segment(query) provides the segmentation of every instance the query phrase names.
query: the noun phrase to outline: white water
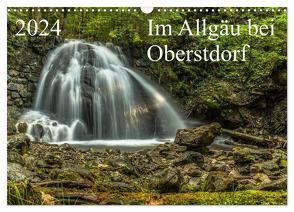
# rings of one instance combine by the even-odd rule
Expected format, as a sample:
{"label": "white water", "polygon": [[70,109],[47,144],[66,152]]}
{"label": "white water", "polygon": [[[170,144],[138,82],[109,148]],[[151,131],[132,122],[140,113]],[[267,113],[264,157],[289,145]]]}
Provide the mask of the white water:
{"label": "white water", "polygon": [[50,142],[53,144],[64,144],[66,143],[74,145],[85,146],[102,146],[111,147],[115,146],[128,147],[148,147],[155,146],[160,144],[164,144],[166,142],[171,142],[171,139],[162,141],[155,139],[126,139],[124,140],[100,140],[80,141],[66,141]]}
{"label": "white water", "polygon": [[184,128],[185,124],[176,111],[162,94],[151,84],[144,79],[141,75],[127,66],[125,58],[120,48],[111,45],[105,46],[86,43],[78,41],[71,41],[57,48],[50,54],[44,67],[39,82],[38,89],[33,109],[22,116],[19,121],[28,123],[28,133],[33,139],[56,143],[71,142],[87,145],[91,143],[110,145],[135,145],[158,144],[157,138],[169,138],[174,136],[177,129]]}

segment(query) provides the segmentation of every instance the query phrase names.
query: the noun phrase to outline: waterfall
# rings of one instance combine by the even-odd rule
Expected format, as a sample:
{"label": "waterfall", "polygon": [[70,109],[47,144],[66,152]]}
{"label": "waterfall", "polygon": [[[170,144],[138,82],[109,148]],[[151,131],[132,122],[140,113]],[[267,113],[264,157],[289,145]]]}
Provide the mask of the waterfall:
{"label": "waterfall", "polygon": [[184,123],[176,111],[165,96],[158,91],[153,85],[136,71],[131,69],[128,64],[125,56],[119,47],[109,44],[105,45],[99,44],[88,43],[80,41],[71,41],[63,44],[50,53],[44,66],[40,77],[36,96],[33,109],[24,114],[20,120],[28,123],[28,128],[27,133],[33,138],[42,139],[49,142],[74,141],[105,140],[142,139],[173,137],[177,129],[185,127]]}

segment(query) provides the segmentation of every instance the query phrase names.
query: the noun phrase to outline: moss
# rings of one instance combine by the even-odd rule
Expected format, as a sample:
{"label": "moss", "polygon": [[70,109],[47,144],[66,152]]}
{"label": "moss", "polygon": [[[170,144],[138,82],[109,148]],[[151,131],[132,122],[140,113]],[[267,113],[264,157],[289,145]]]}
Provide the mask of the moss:
{"label": "moss", "polygon": [[[229,192],[203,192],[171,193],[163,194],[147,192],[127,192],[111,190],[111,192],[99,191],[98,192],[91,189],[76,189],[54,188],[41,188],[32,184],[27,182],[18,183],[8,182],[8,205],[27,205],[54,204],[115,204],[119,204],[130,205],[134,204],[139,205],[287,205],[287,191],[265,191],[253,190]],[[78,197],[80,201],[76,201]]]}
{"label": "moss", "polygon": [[210,96],[206,96],[204,99],[204,103],[206,104],[208,108],[212,109],[216,109],[220,108],[220,106],[219,102],[212,97]]}
{"label": "moss", "polygon": [[287,203],[287,193],[283,191],[277,192],[270,192],[262,191],[251,190],[247,191],[227,192],[204,192],[190,193],[171,195],[166,195],[167,204],[189,204],[210,205],[282,205]]}
{"label": "moss", "polygon": [[252,161],[252,163],[255,162],[255,157],[252,155],[248,155],[244,157],[244,162],[246,162],[251,163]]}
{"label": "moss", "polygon": [[144,193],[119,194],[115,194],[115,199],[120,199],[120,203],[127,203],[131,200],[140,204],[148,204],[171,205],[283,205],[287,204],[287,191],[279,191],[273,192],[265,191],[249,190],[247,191],[225,192],[205,192],[183,193],[172,193],[163,195],[159,195]]}
{"label": "moss", "polygon": [[287,168],[287,160],[282,160],[284,159],[280,160],[279,165],[279,166],[283,168]]}

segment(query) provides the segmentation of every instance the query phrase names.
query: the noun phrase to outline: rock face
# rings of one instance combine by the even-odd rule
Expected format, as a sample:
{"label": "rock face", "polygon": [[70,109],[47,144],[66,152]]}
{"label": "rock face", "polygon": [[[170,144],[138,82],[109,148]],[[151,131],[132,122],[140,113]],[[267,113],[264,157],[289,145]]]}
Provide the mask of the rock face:
{"label": "rock face", "polygon": [[177,131],[176,137],[175,139],[175,143],[184,146],[186,146],[191,149],[199,148],[207,146],[211,144],[216,136],[220,134],[221,130],[221,125],[218,123],[212,123],[207,125],[206,125],[195,128],[181,129]]}
{"label": "rock face", "polygon": [[34,94],[37,86],[38,80],[42,70],[43,62],[48,52],[54,47],[63,41],[58,38],[49,36],[41,39],[33,37],[29,37],[25,39],[15,39],[14,36],[8,36],[8,44],[9,48],[8,57],[8,69],[7,90],[8,106],[13,106],[19,109],[28,108],[32,106]]}

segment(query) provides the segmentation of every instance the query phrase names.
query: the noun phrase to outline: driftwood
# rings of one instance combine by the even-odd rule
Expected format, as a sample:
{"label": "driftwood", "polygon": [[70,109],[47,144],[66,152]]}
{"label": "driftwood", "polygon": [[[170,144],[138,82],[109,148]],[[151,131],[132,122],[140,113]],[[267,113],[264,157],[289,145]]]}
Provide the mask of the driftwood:
{"label": "driftwood", "polygon": [[283,139],[276,139],[269,137],[263,137],[255,136],[248,134],[235,131],[227,129],[222,128],[222,133],[230,136],[233,138],[241,139],[244,142],[246,142],[246,144],[252,144],[258,146],[267,147],[271,147],[278,146],[284,148],[286,147],[287,141]]}

